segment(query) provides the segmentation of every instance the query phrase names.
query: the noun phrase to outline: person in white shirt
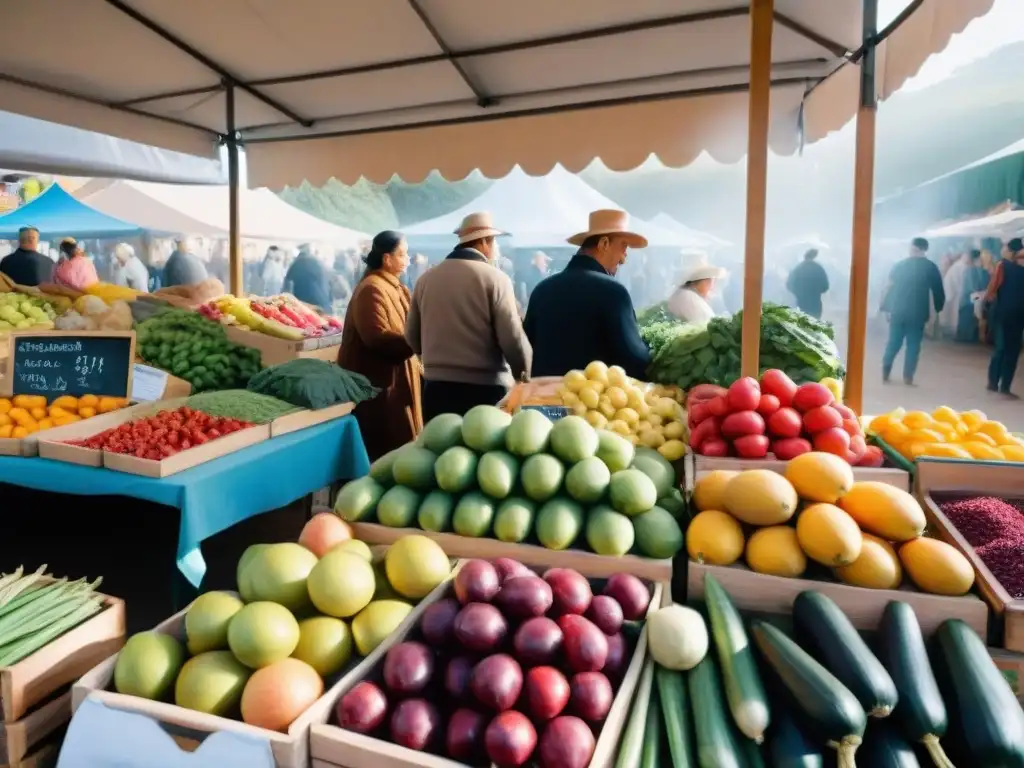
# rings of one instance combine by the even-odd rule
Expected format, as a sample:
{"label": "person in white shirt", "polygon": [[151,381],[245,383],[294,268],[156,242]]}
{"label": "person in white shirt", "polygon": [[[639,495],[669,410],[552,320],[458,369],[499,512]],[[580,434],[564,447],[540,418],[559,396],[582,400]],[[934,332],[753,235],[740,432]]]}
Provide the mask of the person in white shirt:
{"label": "person in white shirt", "polygon": [[287,269],[284,262],[284,254],[276,245],[272,245],[268,250],[262,266],[261,275],[264,296],[275,296],[282,293]]}
{"label": "person in white shirt", "polygon": [[726,273],[724,269],[705,264],[693,268],[685,274],[682,283],[668,300],[668,312],[683,321],[690,323],[706,323],[716,315],[708,300],[708,297],[714,286],[715,281],[724,277]]}
{"label": "person in white shirt", "polygon": [[112,282],[117,285],[124,286],[143,293],[149,293],[149,273],[142,261],[136,256],[134,248],[126,243],[119,243],[114,250],[114,256]]}

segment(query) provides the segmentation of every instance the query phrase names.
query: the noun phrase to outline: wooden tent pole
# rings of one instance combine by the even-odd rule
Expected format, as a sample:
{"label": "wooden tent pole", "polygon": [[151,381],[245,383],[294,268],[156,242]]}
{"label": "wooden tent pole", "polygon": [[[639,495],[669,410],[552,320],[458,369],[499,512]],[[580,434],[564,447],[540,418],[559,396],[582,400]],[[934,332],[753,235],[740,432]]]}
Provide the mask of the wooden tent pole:
{"label": "wooden tent pole", "polygon": [[865,361],[867,313],[873,205],[877,100],[875,77],[877,20],[877,0],[863,0],[863,42],[866,50],[861,61],[860,102],[856,120],[856,137],[852,234],[852,245],[845,396],[846,403],[858,414],[862,414]]}
{"label": "wooden tent pole", "polygon": [[228,189],[229,199],[229,289],[236,297],[245,295],[243,263],[240,244],[240,188],[239,145],[235,122],[235,97],[234,86],[228,82],[225,88],[227,120],[227,145],[229,185]]}
{"label": "wooden tent pole", "polygon": [[742,341],[742,375],[757,377],[759,372],[760,315],[762,302],[766,216],[768,143],[770,120],[770,96],[771,84],[773,17],[774,0],[752,0],[750,13],[751,35],[747,169],[747,180]]}

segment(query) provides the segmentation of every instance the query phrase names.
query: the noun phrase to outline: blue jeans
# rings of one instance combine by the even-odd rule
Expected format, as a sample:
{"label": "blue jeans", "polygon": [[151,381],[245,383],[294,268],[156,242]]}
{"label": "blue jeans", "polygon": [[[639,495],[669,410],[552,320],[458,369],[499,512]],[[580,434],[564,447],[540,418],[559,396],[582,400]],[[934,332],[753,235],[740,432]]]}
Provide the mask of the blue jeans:
{"label": "blue jeans", "polygon": [[905,342],[906,346],[903,374],[905,382],[913,379],[918,365],[925,324],[892,318],[890,322],[888,341],[883,355],[882,367],[884,378],[888,379],[894,362]]}
{"label": "blue jeans", "polygon": [[989,387],[1004,393],[1009,393],[1022,349],[1022,337],[1024,337],[1024,319],[997,319],[994,330],[994,337],[995,345],[988,372],[988,379]]}

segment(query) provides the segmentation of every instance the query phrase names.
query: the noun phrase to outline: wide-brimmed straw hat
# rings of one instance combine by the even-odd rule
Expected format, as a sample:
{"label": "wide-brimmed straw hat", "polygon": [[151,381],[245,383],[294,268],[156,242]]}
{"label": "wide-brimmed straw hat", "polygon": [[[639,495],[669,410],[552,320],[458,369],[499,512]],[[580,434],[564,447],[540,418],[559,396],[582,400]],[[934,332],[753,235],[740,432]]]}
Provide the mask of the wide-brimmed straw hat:
{"label": "wide-brimmed straw hat", "polygon": [[507,236],[509,233],[495,227],[493,221],[491,213],[485,211],[468,214],[463,220],[460,225],[453,233],[459,237],[458,244],[462,244],[489,237]]}
{"label": "wide-brimmed straw hat", "polygon": [[729,273],[726,269],[708,264],[701,264],[691,268],[684,273],[681,282],[683,284],[708,279],[720,279],[725,277]]}
{"label": "wide-brimmed straw hat", "polygon": [[630,218],[627,212],[615,209],[605,209],[590,212],[588,230],[568,238],[568,242],[573,245],[579,246],[590,237],[601,235],[615,235],[626,239],[628,247],[637,248],[645,248],[648,244],[647,239],[641,235],[630,230]]}

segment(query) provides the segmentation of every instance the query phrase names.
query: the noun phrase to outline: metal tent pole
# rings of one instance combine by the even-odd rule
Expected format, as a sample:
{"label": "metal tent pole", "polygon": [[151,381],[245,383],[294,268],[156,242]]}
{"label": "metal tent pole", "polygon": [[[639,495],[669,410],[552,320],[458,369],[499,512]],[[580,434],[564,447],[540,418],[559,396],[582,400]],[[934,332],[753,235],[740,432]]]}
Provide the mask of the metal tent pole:
{"label": "metal tent pole", "polygon": [[240,201],[239,144],[235,116],[235,86],[227,82],[225,92],[227,133],[226,142],[228,154],[229,200],[229,272],[230,292],[237,296],[244,296],[243,266],[240,243]]}
{"label": "metal tent pole", "polygon": [[878,0],[863,0],[863,36],[864,54],[860,63],[860,103],[856,119],[856,137],[851,267],[846,381],[845,401],[859,415],[863,406],[867,312],[873,202],[877,102],[876,85],[876,48]]}
{"label": "metal tent pole", "polygon": [[766,211],[768,143],[770,120],[770,100],[772,60],[773,0],[750,0],[751,41],[748,138],[743,320],[742,325],[742,375],[757,377],[759,372],[759,341],[763,283]]}

